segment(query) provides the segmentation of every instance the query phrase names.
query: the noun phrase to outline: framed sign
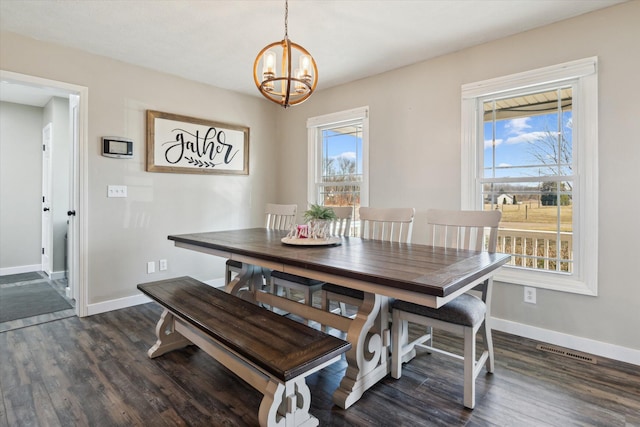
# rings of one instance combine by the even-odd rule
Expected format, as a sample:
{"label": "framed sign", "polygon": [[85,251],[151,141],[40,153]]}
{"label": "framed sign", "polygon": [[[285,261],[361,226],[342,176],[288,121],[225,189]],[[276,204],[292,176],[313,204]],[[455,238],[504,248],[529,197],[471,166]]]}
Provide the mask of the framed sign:
{"label": "framed sign", "polygon": [[249,128],[206,120],[151,110],[147,110],[146,171],[153,172],[188,173],[205,174],[232,174],[249,175]]}

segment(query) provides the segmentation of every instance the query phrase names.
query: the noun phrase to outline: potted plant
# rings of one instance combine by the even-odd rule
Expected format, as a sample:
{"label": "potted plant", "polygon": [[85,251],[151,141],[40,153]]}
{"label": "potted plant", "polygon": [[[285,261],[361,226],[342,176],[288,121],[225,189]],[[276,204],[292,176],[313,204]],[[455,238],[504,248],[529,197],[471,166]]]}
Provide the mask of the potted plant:
{"label": "potted plant", "polygon": [[328,223],[333,220],[337,219],[336,215],[332,208],[319,205],[320,204],[311,204],[308,210],[303,213],[303,218],[309,225],[310,237],[315,238],[322,238],[326,237]]}
{"label": "potted plant", "polygon": [[334,220],[337,218],[335,213],[331,207],[322,206],[317,204],[312,204],[303,214],[304,219],[306,222],[310,222],[314,220]]}

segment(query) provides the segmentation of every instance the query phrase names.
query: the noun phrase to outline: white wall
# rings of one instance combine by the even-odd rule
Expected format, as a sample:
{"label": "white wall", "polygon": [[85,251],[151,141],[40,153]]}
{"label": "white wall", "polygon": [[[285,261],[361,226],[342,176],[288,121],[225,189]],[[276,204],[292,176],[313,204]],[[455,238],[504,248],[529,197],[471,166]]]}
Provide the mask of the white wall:
{"label": "white wall", "polygon": [[[136,284],[186,274],[202,280],[222,278],[224,260],[174,247],[166,235],[262,225],[264,204],[276,200],[274,166],[279,158],[274,150],[277,106],[264,101],[97,56],[3,32],[0,38],[0,62],[5,70],[88,87],[88,137],[85,142],[88,150],[88,212],[77,212],[88,220],[88,304],[93,305],[137,295]],[[198,175],[145,172],[145,113],[147,109],[209,119],[225,123],[243,125],[250,127],[250,176]],[[134,158],[125,160],[102,157],[100,153],[100,137],[114,135],[128,137],[134,139]],[[146,262],[168,259],[169,271],[146,275]],[[107,187],[111,184],[128,186],[128,198],[107,198]]]}
{"label": "white wall", "polygon": [[[460,208],[461,144],[461,84],[482,80],[592,56],[599,56],[599,97],[600,239],[599,256],[599,296],[591,297],[538,289],[536,305],[524,304],[522,286],[498,283],[495,289],[492,308],[494,317],[505,320],[501,325],[514,326],[531,334],[542,329],[550,336],[561,337],[566,334],[611,345],[615,348],[640,350],[640,285],[639,241],[640,198],[637,187],[640,182],[640,144],[637,137],[640,114],[638,75],[640,68],[638,45],[640,38],[640,1],[627,3],[369,78],[317,93],[303,104],[280,113],[279,135],[281,160],[289,166],[278,174],[278,187],[282,194],[295,194],[298,205],[306,203],[306,118],[366,105],[370,106],[370,206],[414,206],[417,210],[413,242],[423,242],[426,208]],[[639,352],[631,354],[640,364]]]}
{"label": "white wall", "polygon": [[43,108],[4,102],[0,102],[0,271],[7,274],[33,270],[32,266],[41,266],[41,210],[42,136]]}

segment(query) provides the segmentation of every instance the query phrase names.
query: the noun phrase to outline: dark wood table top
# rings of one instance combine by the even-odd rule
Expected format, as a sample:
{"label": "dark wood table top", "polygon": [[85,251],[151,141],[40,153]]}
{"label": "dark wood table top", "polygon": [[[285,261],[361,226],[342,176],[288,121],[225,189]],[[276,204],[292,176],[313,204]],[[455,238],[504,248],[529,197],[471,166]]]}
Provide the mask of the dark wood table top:
{"label": "dark wood table top", "polygon": [[357,280],[397,289],[440,297],[446,297],[493,271],[508,262],[510,255],[504,254],[459,250],[416,244],[385,242],[346,236],[338,246],[295,246],[282,243],[281,239],[287,235],[286,231],[253,228],[237,230],[174,235],[167,236],[174,242],[253,258],[270,262]]}

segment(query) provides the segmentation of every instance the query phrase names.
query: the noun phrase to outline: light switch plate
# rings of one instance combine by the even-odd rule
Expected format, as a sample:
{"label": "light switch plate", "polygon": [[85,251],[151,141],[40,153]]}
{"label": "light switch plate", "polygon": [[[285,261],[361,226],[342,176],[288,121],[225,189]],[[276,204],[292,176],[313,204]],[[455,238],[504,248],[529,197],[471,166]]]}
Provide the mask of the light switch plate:
{"label": "light switch plate", "polygon": [[110,198],[126,198],[127,196],[127,186],[123,185],[108,185],[108,191],[107,196]]}

